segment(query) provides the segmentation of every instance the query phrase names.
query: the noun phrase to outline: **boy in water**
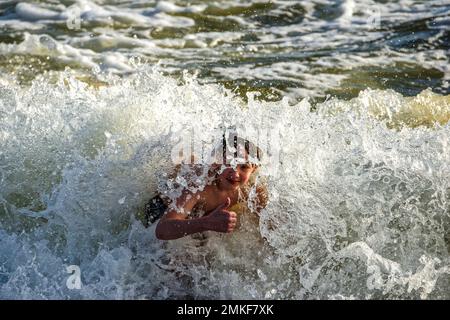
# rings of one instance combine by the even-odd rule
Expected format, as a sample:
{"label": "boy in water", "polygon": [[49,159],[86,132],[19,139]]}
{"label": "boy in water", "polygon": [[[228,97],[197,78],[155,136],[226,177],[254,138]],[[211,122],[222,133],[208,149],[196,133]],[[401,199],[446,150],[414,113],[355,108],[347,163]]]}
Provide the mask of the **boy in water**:
{"label": "boy in water", "polygon": [[[176,199],[171,207],[167,206],[167,201],[158,196],[150,201],[146,208],[147,217],[154,220],[163,214],[155,230],[156,237],[161,240],[171,240],[180,238],[188,235],[206,231],[213,231],[225,233],[230,233],[235,229],[237,221],[237,215],[232,207],[243,202],[248,204],[257,213],[267,205],[267,193],[264,187],[253,184],[252,179],[258,168],[262,154],[260,149],[247,140],[234,137],[234,153],[232,157],[228,156],[226,141],[223,138],[222,148],[223,165],[215,163],[208,170],[209,183],[201,190],[194,191],[184,188],[180,196]],[[204,212],[203,216],[191,218],[200,212]],[[256,153],[256,157],[251,156]]]}

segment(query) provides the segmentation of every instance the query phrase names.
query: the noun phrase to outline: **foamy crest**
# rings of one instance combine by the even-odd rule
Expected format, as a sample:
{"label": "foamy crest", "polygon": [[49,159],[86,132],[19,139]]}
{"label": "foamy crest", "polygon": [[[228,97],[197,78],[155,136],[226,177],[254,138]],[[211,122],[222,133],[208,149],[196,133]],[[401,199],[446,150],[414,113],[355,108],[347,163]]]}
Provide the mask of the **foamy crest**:
{"label": "foamy crest", "polygon": [[[258,102],[250,95],[247,105],[219,86],[198,84],[195,79],[185,78],[183,84],[141,65],[137,74],[123,78],[104,75],[105,85],[96,89],[74,78],[69,72],[62,73],[56,84],[37,78],[30,87],[20,87],[3,79],[0,89],[0,238],[3,244],[0,253],[0,296],[4,298],[261,298],[448,298],[449,246],[449,151],[448,98],[427,91],[414,98],[406,98],[391,91],[366,90],[349,102],[333,99],[313,107],[306,100],[291,106],[286,99],[279,102]],[[231,234],[208,233],[208,239],[186,238],[170,242],[157,241],[153,225],[146,230],[137,218],[144,205],[172,170],[171,151],[185,134],[196,131],[196,138],[207,141],[219,127],[245,127],[249,133],[262,129],[277,129],[280,151],[277,167],[263,166],[260,174],[266,177],[271,200],[259,219],[248,212],[242,215],[239,230]],[[67,266],[79,266],[81,289],[69,289]]]}

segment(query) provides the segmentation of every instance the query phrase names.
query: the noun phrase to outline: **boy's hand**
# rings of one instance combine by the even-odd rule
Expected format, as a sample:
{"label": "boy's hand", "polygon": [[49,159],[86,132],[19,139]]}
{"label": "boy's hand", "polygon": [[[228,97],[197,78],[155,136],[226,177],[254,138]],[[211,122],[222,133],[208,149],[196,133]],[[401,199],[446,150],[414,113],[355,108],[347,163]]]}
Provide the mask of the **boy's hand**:
{"label": "boy's hand", "polygon": [[219,206],[212,212],[206,217],[208,222],[208,229],[212,231],[223,232],[231,232],[235,229],[237,219],[236,218],[236,213],[232,211],[227,210],[231,202],[230,198],[227,198],[226,202]]}

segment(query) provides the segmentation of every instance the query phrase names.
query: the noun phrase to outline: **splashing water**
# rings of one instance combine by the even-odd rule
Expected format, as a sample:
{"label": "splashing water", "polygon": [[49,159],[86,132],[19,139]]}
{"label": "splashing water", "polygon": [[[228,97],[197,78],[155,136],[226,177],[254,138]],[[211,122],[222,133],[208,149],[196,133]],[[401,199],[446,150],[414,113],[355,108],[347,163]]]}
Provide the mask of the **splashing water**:
{"label": "splashing water", "polygon": [[344,98],[352,98],[368,87],[382,89],[393,88],[404,95],[413,96],[430,87],[436,93],[449,94],[450,2],[440,0],[394,0],[390,1],[368,0],[280,0],[262,1],[258,0],[182,1],[95,0],[35,1],[8,0],[0,2],[0,70],[24,83],[49,70],[63,70],[67,65],[90,78],[90,70],[99,69],[119,74],[134,72],[128,58],[138,57],[149,63],[159,63],[167,74],[177,75],[187,70],[197,74],[200,83],[219,83],[237,91],[245,100],[247,91],[259,91],[263,100],[279,100],[287,96],[296,101],[310,96],[323,101],[328,94]]}
{"label": "splashing water", "polygon": [[[199,85],[196,79],[186,78],[182,84],[144,65],[136,74],[126,77],[104,76],[107,85],[96,88],[76,79],[69,71],[60,74],[56,82],[39,77],[26,88],[2,78],[0,91],[0,298],[67,298],[123,299],[148,298],[259,298],[333,299],[352,298],[430,298],[449,299],[450,247],[450,163],[449,140],[450,97],[426,91],[414,97],[406,97],[389,90],[365,90],[349,101],[334,99],[313,106],[306,99],[292,106],[286,99],[277,102],[260,102],[251,97],[246,104],[218,85]],[[252,129],[276,130],[279,138],[279,155],[277,162],[263,167],[261,173],[267,177],[270,201],[259,218],[244,212],[239,230],[231,234],[208,233],[208,239],[188,237],[169,242],[157,241],[153,225],[146,230],[137,217],[144,204],[157,190],[160,179],[172,169],[171,150],[186,130],[194,130],[199,139],[209,139],[214,129],[231,124]],[[65,284],[70,275],[65,269],[72,264],[80,267],[81,289],[71,289]]]}
{"label": "splashing water", "polygon": [[[78,0],[62,1],[8,1],[0,2],[0,298],[54,299],[61,298],[104,299],[176,298],[313,299],[401,298],[450,299],[450,178],[449,126],[450,114],[449,29],[450,3],[438,0],[422,1],[408,0],[384,1],[364,0],[252,1],[230,0],[207,2]],[[259,142],[268,156],[259,173],[268,183],[270,202],[259,218],[243,209],[239,229],[231,234],[206,233],[207,237],[186,237],[169,243],[156,240],[153,226],[145,230],[140,220],[145,202],[164,186],[173,168],[173,154],[185,137],[207,144],[224,127],[237,127]],[[187,176],[176,181],[183,186],[193,182]],[[155,70],[139,61],[159,65]],[[196,78],[187,77],[185,71],[197,74]]]}

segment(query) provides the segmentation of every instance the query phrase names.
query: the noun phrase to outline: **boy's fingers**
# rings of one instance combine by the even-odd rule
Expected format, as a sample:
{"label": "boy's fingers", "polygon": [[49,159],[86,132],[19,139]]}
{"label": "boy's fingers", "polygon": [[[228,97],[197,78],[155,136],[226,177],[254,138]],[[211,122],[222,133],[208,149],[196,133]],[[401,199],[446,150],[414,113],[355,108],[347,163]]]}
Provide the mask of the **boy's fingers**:
{"label": "boy's fingers", "polygon": [[223,209],[226,209],[230,206],[231,202],[230,198],[228,196],[226,200],[227,201],[225,201]]}

